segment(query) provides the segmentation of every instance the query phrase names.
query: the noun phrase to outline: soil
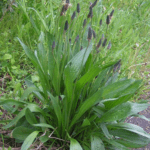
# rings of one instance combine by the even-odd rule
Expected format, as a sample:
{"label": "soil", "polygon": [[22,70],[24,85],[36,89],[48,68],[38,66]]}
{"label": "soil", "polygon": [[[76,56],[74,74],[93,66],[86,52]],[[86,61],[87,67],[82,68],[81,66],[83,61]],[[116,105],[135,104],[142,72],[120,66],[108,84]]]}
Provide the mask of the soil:
{"label": "soil", "polygon": [[[131,117],[133,118],[128,118],[127,122],[130,123],[137,125],[143,128],[146,132],[150,134],[150,121],[147,121],[143,119],[136,117]],[[148,87],[147,91],[149,92],[145,92],[145,94],[140,96],[140,99],[150,100],[150,87]],[[150,106],[147,108],[147,109],[141,112],[139,112],[140,115],[144,115],[145,117],[150,119]],[[150,150],[150,143],[145,147],[136,149],[131,149],[134,150]],[[148,82],[148,85],[150,85],[150,79]],[[150,102],[148,103],[150,104]],[[150,76],[150,73],[149,74]]]}
{"label": "soil", "polygon": [[[132,117],[134,118],[129,118],[127,122],[130,123],[137,125],[141,127],[148,133],[150,133],[150,121],[147,121],[143,119],[136,117]],[[150,118],[150,105],[147,109],[139,113],[140,115],[144,115],[145,117]],[[150,150],[150,143],[145,147],[136,149],[131,149],[134,150]]]}

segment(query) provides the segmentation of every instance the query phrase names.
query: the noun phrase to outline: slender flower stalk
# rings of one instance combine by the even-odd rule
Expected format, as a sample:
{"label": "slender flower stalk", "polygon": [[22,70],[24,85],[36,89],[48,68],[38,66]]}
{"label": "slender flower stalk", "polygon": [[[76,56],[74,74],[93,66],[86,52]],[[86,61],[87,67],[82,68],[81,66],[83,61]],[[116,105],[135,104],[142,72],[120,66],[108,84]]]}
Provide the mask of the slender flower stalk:
{"label": "slender flower stalk", "polygon": [[77,7],[77,12],[79,15],[80,11],[80,4],[78,2]]}
{"label": "slender flower stalk", "polygon": [[102,40],[106,37],[104,36],[106,35],[102,34]]}
{"label": "slender flower stalk", "polygon": [[71,0],[66,0],[66,4],[67,2],[69,5],[70,1]]}
{"label": "slender flower stalk", "polygon": [[96,47],[97,49],[101,46],[102,40],[103,39],[100,39]]}
{"label": "slender flower stalk", "polygon": [[107,40],[108,39],[105,39],[102,45],[104,48],[106,46]]}
{"label": "slender flower stalk", "polygon": [[90,8],[91,6],[92,8],[97,4],[97,0],[92,4],[91,4]]}
{"label": "slender flower stalk", "polygon": [[79,36],[78,34],[75,40],[76,43],[79,39]]}
{"label": "slender flower stalk", "polygon": [[52,46],[52,50],[54,50],[56,46],[55,43],[55,41],[53,41]]}
{"label": "slender flower stalk", "polygon": [[83,28],[84,28],[87,22],[86,19],[84,19],[83,24]]}
{"label": "slender flower stalk", "polygon": [[96,38],[96,34],[94,30],[92,30],[93,37]]}
{"label": "slender flower stalk", "polygon": [[109,25],[110,21],[110,17],[111,16],[107,15],[106,24]]}
{"label": "slender flower stalk", "polygon": [[102,26],[102,18],[100,21],[100,26]]}
{"label": "slender flower stalk", "polygon": [[64,28],[65,33],[66,32],[68,28],[68,21],[66,20]]}
{"label": "slender flower stalk", "polygon": [[63,5],[60,15],[60,16],[64,15],[65,11],[65,6]]}
{"label": "slender flower stalk", "polygon": [[108,43],[107,49],[111,49],[111,47],[112,45],[110,41],[109,40],[109,45]]}
{"label": "slender flower stalk", "polygon": [[69,4],[67,2],[64,6],[65,11],[67,11],[69,6]]}
{"label": "slender flower stalk", "polygon": [[89,42],[92,38],[92,31],[91,27],[89,27],[88,32],[88,37],[87,38]]}
{"label": "slender flower stalk", "polygon": [[71,20],[75,20],[74,19],[76,15],[76,12],[74,11],[71,17]]}
{"label": "slender flower stalk", "polygon": [[114,65],[113,72],[114,72],[118,71],[120,69],[121,65],[121,59]]}
{"label": "slender flower stalk", "polygon": [[61,11],[60,16],[65,15],[65,13],[71,5],[70,2],[70,0],[66,0],[63,4],[62,10]]}
{"label": "slender flower stalk", "polygon": [[90,12],[89,10],[88,18],[92,18],[93,16],[93,11],[91,6],[90,8]]}
{"label": "slender flower stalk", "polygon": [[114,10],[112,10],[110,14],[110,19],[113,15],[114,13]]}
{"label": "slender flower stalk", "polygon": [[108,14],[106,20],[107,27],[106,32],[106,37],[107,35],[108,27],[110,23],[110,16]]}
{"label": "slender flower stalk", "polygon": [[71,45],[71,38],[69,38],[69,42]]}

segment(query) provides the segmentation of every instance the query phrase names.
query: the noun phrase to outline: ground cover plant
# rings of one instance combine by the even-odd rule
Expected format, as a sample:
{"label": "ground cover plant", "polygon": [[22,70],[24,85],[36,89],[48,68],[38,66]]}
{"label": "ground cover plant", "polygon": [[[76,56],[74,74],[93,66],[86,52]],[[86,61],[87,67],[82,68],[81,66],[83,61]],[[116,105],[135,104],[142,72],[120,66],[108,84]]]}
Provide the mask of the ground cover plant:
{"label": "ground cover plant", "polygon": [[[143,110],[149,106],[145,103],[141,104],[129,102],[132,97],[139,89],[141,85],[141,81],[127,78],[120,78],[119,73],[121,64],[121,60],[110,60],[112,54],[111,37],[109,33],[112,23],[114,10],[112,10],[106,15],[98,19],[99,28],[95,27],[94,15],[96,15],[96,7],[102,6],[96,1],[89,5],[86,5],[84,16],[81,14],[83,6],[80,3],[65,1],[58,10],[53,12],[56,19],[47,21],[35,8],[28,8],[36,13],[36,17],[32,21],[35,31],[39,37],[34,46],[31,45],[31,49],[27,46],[18,38],[19,41],[36,70],[39,78],[38,83],[32,83],[30,76],[25,80],[27,87],[20,99],[1,99],[0,104],[6,109],[17,116],[11,122],[4,127],[4,129],[13,129],[12,136],[16,138],[16,142],[23,142],[22,149],[28,149],[34,141],[36,148],[43,146],[49,148],[53,147],[72,150],[77,149],[123,149],[143,147],[150,142],[150,136],[141,128],[132,124],[124,123],[125,119],[129,116],[137,116],[146,119],[142,116],[138,115],[138,112]],[[30,102],[26,100],[31,92],[35,95],[37,101]],[[28,18],[29,14],[26,11],[24,3],[22,3],[23,8]],[[100,29],[101,33],[98,32]],[[75,7],[70,7],[72,5]]]}

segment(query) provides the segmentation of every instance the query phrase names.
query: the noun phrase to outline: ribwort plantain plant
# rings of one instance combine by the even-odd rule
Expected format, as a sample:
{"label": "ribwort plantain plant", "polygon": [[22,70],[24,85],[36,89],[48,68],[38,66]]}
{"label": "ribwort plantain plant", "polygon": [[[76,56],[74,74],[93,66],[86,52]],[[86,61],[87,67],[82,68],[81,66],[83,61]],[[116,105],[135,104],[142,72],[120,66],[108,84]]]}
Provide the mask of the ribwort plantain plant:
{"label": "ribwort plantain plant", "polygon": [[[77,7],[70,7],[70,1],[65,1],[56,14],[55,18],[55,27],[53,31],[49,29],[47,24],[42,20],[44,28],[40,33],[39,39],[35,50],[30,49],[18,38],[19,41],[38,73],[40,80],[40,84],[33,84],[28,76],[26,79],[27,88],[19,101],[14,99],[2,100],[0,101],[0,105],[5,105],[5,108],[9,108],[9,110],[17,116],[9,123],[3,127],[4,129],[13,128],[12,135],[18,142],[23,142],[21,150],[26,150],[35,143],[34,148],[38,149],[43,145],[47,148],[55,147],[58,149],[69,150],[92,150],[119,149],[126,150],[129,148],[136,148],[146,146],[150,141],[150,135],[145,132],[142,128],[129,123],[125,123],[126,117],[135,116],[145,118],[137,113],[149,107],[144,103],[134,103],[129,101],[132,97],[139,89],[141,85],[141,81],[127,78],[119,79],[119,71],[121,64],[121,60],[107,63],[105,60],[108,55],[107,51],[111,51],[111,43],[107,44],[108,35],[104,40],[104,34],[96,33],[91,23],[93,15],[93,9],[96,9],[97,0],[86,10],[91,9],[85,16],[89,16],[86,18],[79,16],[82,10],[78,2],[77,9],[78,17],[75,17],[69,14],[69,10]],[[31,103],[26,100],[31,92],[33,93],[38,100]],[[100,55],[103,50],[106,55]],[[107,25],[111,25],[107,18]],[[78,20],[82,18],[82,23]],[[37,26],[35,23],[34,25],[35,29]],[[100,21],[100,25],[102,25],[102,21]],[[86,19],[91,18],[90,20]]]}

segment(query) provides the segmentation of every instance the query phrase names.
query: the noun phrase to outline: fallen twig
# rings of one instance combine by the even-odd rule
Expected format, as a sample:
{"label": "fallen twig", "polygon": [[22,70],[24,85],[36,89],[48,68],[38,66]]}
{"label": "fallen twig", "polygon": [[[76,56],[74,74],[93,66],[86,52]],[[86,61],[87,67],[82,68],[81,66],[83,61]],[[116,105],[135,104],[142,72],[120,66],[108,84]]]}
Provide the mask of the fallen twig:
{"label": "fallen twig", "polygon": [[128,68],[129,69],[135,66],[144,65],[150,64],[150,62],[145,62],[147,63],[142,63],[133,65]]}

